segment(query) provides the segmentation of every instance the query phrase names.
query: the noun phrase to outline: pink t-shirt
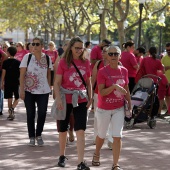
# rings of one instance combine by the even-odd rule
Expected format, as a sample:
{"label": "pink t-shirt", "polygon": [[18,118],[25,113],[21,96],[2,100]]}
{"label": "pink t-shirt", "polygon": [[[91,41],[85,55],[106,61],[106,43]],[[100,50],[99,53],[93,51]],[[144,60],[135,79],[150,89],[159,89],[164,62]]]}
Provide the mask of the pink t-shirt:
{"label": "pink t-shirt", "polygon": [[120,61],[124,67],[128,70],[128,77],[135,77],[137,72],[137,71],[134,67],[136,64],[137,66],[136,56],[135,58],[134,54],[126,51],[123,51],[121,55],[121,57]]}
{"label": "pink t-shirt", "polygon": [[140,65],[143,59],[143,57],[134,56],[136,57],[136,62],[137,60],[138,65]]}
{"label": "pink t-shirt", "polygon": [[[98,70],[102,68],[103,66],[104,68],[104,64],[103,59],[99,65]],[[94,93],[98,94],[98,86],[96,84],[96,87],[94,91]],[[97,80],[96,79],[96,81],[97,81]]]}
{"label": "pink t-shirt", "polygon": [[[100,47],[97,45],[93,47],[90,54],[90,59],[95,60],[102,60],[102,51],[101,47]],[[95,64],[91,64],[91,65],[92,70]]]}
{"label": "pink t-shirt", "polygon": [[22,51],[17,51],[17,52],[14,58],[20,61],[22,61],[23,57],[28,53],[27,50],[20,50]]}
{"label": "pink t-shirt", "polygon": [[[83,84],[81,79],[74,66],[71,63],[71,65],[69,68],[64,58],[62,58],[59,63],[58,68],[56,74],[62,75],[62,81],[61,86],[66,89],[71,90],[86,90],[85,86]],[[87,77],[88,79],[91,75],[90,70],[90,62],[87,60],[83,61],[79,59],[75,59],[73,60],[75,64],[81,73],[86,83]],[[72,103],[72,94],[66,94],[66,102],[68,103]],[[88,100],[84,99],[81,99],[79,96],[78,103],[86,102]]]}
{"label": "pink t-shirt", "polygon": [[[145,57],[142,61],[140,67],[143,67],[145,70],[146,74],[150,74],[157,75],[157,71],[159,70],[163,71],[163,69],[164,69],[162,64],[160,60],[159,59],[155,59],[151,57]],[[154,82],[157,83],[157,79],[152,77],[150,78],[153,78]]]}
{"label": "pink t-shirt", "polygon": [[55,49],[54,51],[46,50],[45,53],[46,54],[49,56],[50,56],[51,59],[53,64],[54,64],[56,59],[57,59],[58,55],[58,53]]}
{"label": "pink t-shirt", "polygon": [[[107,65],[100,69],[97,76],[97,83],[98,85],[103,84],[105,85],[105,88],[109,87],[113,84],[118,84],[123,87],[129,83],[128,77],[128,73],[127,69],[122,66],[118,66],[118,68],[117,69],[113,69],[109,66],[111,65]],[[112,90],[114,91],[105,96],[101,96],[99,91],[98,94],[98,105],[97,103],[98,108],[104,109],[107,110],[111,110],[122,107],[124,104],[124,95],[117,91],[118,90]]]}

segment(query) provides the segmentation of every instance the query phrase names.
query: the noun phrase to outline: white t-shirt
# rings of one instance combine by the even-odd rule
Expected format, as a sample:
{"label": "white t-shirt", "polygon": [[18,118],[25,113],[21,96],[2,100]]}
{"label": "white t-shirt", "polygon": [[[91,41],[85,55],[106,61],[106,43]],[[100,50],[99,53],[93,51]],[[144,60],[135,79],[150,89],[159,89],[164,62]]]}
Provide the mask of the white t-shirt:
{"label": "white t-shirt", "polygon": [[[25,67],[23,68],[27,68],[27,69],[25,77],[25,83],[24,87],[25,91],[31,92],[33,94],[45,94],[50,92],[51,91],[50,88],[49,83],[48,85],[47,72],[48,66],[45,54],[43,52],[40,61],[37,61],[33,53],[30,61],[28,67],[27,67],[27,63],[29,54],[27,54],[24,56],[22,62],[21,60],[20,68]],[[51,70],[53,66],[52,65],[51,59],[49,57],[49,67]]]}

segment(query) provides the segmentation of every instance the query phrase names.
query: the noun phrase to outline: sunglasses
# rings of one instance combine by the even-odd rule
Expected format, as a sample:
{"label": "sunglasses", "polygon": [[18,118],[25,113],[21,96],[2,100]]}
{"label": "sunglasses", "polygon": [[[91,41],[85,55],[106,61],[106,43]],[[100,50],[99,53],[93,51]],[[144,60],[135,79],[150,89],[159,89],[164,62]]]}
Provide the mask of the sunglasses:
{"label": "sunglasses", "polygon": [[32,46],[40,46],[40,43],[32,43]]}
{"label": "sunglasses", "polygon": [[118,57],[119,55],[119,53],[115,52],[113,53],[111,52],[107,54],[111,57],[113,56]]}

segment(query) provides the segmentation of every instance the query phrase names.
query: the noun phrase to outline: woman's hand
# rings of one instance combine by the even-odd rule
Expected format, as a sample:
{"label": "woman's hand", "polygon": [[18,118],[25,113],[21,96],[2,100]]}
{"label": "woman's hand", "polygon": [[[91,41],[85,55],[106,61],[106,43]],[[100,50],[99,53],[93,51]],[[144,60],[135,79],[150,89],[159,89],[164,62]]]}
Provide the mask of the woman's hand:
{"label": "woman's hand", "polygon": [[56,100],[56,105],[59,110],[63,110],[64,109],[61,98]]}
{"label": "woman's hand", "polygon": [[87,108],[88,109],[92,103],[93,99],[92,98],[89,100],[88,101],[86,106]]}
{"label": "woman's hand", "polygon": [[121,86],[117,84],[114,84],[115,87],[114,88],[118,91],[122,93],[124,95],[128,94],[127,93],[126,89],[125,89]]}
{"label": "woman's hand", "polygon": [[20,97],[23,101],[25,98],[25,91],[24,90],[20,90]]}

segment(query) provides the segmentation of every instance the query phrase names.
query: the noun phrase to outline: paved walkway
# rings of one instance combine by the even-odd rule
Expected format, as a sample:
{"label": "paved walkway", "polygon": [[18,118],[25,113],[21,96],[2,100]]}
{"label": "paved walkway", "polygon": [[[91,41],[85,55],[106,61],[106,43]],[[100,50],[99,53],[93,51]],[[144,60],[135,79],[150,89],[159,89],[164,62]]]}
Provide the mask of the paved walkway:
{"label": "paved walkway", "polygon": [[[64,168],[57,167],[57,163],[59,154],[58,135],[56,129],[56,125],[55,121],[50,115],[50,107],[53,101],[51,97],[50,99],[48,113],[45,126],[44,128],[43,137],[45,143],[45,147],[31,147],[27,146],[28,141],[26,119],[25,109],[22,100],[19,104],[16,110],[16,119],[13,121],[7,121],[6,118],[8,116],[7,111],[7,105],[5,101],[4,115],[0,117],[0,170],[29,170],[27,169],[36,170],[60,170]],[[170,125],[167,121],[158,119],[156,129],[151,129],[144,123],[138,124],[131,130],[124,130],[123,146],[120,159],[120,163],[121,167],[125,170],[142,170],[146,169],[153,170],[170,170]],[[101,167],[95,167],[91,166],[92,157],[95,147],[92,143],[93,135],[93,113],[90,113],[89,118],[86,134],[86,144],[85,159],[88,165],[90,165],[91,170],[110,170],[112,165],[112,151],[107,148],[106,141],[103,147],[101,153]],[[67,152],[66,152],[68,159],[67,164],[64,170],[75,170],[77,165],[76,150],[76,144],[74,143],[67,146]]]}

